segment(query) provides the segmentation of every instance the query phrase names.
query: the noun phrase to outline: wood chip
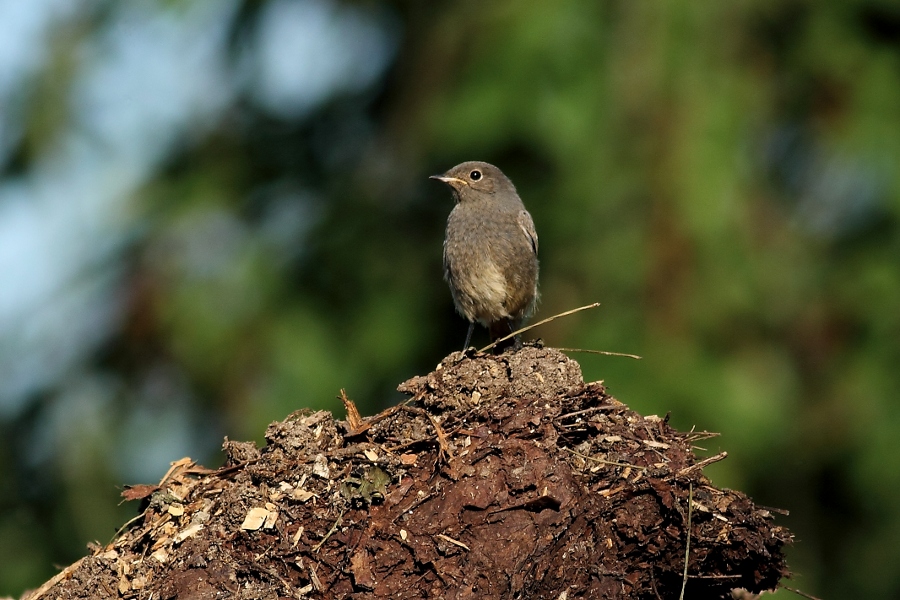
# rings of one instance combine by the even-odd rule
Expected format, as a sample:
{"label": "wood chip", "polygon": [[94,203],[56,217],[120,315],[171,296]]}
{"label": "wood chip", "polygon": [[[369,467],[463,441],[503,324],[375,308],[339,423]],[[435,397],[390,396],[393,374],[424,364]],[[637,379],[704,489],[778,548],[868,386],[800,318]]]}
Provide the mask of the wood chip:
{"label": "wood chip", "polygon": [[330,479],[330,471],[327,460],[323,454],[319,454],[315,457],[312,469],[313,474],[324,479]]}
{"label": "wood chip", "polygon": [[159,563],[164,564],[168,561],[169,557],[168,553],[165,548],[160,548],[151,554],[151,557],[157,560]]}
{"label": "wood chip", "polygon": [[131,588],[134,590],[138,590],[142,589],[147,586],[148,580],[145,575],[137,575],[131,582]]}
{"label": "wood chip", "polygon": [[347,414],[347,421],[351,431],[356,431],[361,429],[364,423],[355,404],[346,394],[345,389],[340,389],[341,399]]}
{"label": "wood chip", "polygon": [[651,448],[660,449],[669,449],[671,446],[665,443],[648,440],[642,440],[643,444]]}
{"label": "wood chip", "polygon": [[292,547],[296,546],[300,540],[301,537],[304,531],[304,527],[300,526],[297,530],[292,538]]}
{"label": "wood chip", "polygon": [[204,527],[202,523],[194,523],[189,526],[177,534],[173,538],[173,543],[178,544],[200,532]]}
{"label": "wood chip", "polygon": [[305,502],[317,495],[312,492],[302,489],[295,489],[291,497],[301,502]]}
{"label": "wood chip", "polygon": [[308,570],[310,577],[311,581],[316,591],[321,591],[323,588],[322,584],[317,575],[315,570],[311,564],[308,566]]}
{"label": "wood chip", "polygon": [[265,507],[268,512],[263,525],[263,528],[268,529],[272,529],[276,523],[279,513],[276,506],[270,503],[266,503]]}
{"label": "wood chip", "polygon": [[597,493],[602,496],[608,497],[613,495],[623,490],[625,486],[617,486],[619,487],[608,489],[603,490]]}
{"label": "wood chip", "polygon": [[269,511],[262,507],[257,507],[250,509],[240,527],[244,530],[253,531],[259,530],[264,525],[269,514]]}
{"label": "wood chip", "polygon": [[471,549],[466,545],[459,541],[442,534],[437,534],[436,537],[469,551]]}

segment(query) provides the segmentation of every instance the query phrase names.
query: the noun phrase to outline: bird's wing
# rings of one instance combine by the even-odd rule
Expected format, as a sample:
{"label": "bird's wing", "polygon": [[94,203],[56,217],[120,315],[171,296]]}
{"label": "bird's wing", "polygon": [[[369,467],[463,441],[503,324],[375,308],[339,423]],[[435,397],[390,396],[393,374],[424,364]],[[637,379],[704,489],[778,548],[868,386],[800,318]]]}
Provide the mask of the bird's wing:
{"label": "bird's wing", "polygon": [[450,282],[451,273],[450,268],[450,260],[448,255],[447,240],[445,239],[443,246],[443,263],[444,277],[445,281]]}
{"label": "bird's wing", "polygon": [[523,210],[518,213],[517,220],[518,224],[528,239],[535,255],[538,253],[538,238],[531,215],[525,210]]}

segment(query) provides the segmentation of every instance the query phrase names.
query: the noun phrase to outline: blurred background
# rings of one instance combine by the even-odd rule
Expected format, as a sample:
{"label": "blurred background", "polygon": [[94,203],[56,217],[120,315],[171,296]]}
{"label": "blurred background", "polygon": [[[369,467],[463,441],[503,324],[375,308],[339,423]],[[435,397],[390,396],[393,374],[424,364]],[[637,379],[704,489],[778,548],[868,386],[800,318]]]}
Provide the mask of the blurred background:
{"label": "blurred background", "polygon": [[707,471],[716,484],[744,490],[761,504],[791,511],[778,519],[798,536],[790,555],[795,587],[823,597],[900,598],[900,159],[900,6],[891,0],[771,0],[635,2],[244,0],[0,0],[0,594],[18,595],[84,554],[87,541],[107,542],[137,507],[118,505],[122,483],[157,482],[172,461],[187,456],[217,467],[222,438],[261,440],[266,425],[301,407],[342,411],[335,395],[342,386],[367,415],[398,401],[397,383],[431,368],[462,345],[466,329],[442,280],[441,245],[451,194],[428,177],[467,159],[490,160],[512,177],[535,220],[541,240],[541,318],[598,300],[603,306],[533,330],[550,345],[638,353],[644,361],[576,354],[587,380],[603,379],[615,396],[643,414],[671,414],[675,426],[722,432],[704,447],[730,456]]}

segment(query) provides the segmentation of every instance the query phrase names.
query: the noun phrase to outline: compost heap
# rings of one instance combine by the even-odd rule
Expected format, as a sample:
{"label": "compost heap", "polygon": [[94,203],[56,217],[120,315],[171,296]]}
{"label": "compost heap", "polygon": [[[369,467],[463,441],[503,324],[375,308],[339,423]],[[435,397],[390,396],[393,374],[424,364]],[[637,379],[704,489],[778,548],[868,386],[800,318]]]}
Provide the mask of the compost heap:
{"label": "compost heap", "polygon": [[177,461],[159,484],[129,487],[122,495],[142,502],[142,513],[111,542],[66,569],[26,598],[270,599],[289,598],[543,598],[561,600],[576,598],[658,599],[680,597],[687,557],[686,598],[726,598],[735,587],[755,592],[773,588],[788,573],[783,554],[791,533],[773,523],[773,515],[739,492],[714,487],[701,472],[704,465],[724,458],[724,453],[700,461],[692,444],[713,434],[674,431],[663,417],[642,417],[609,395],[601,383],[584,383],[578,363],[539,343],[497,356],[453,353],[428,375],[412,379],[398,386],[410,399],[373,417],[362,419],[346,395],[347,420],[337,422],[329,412],[299,411],[267,428],[265,447],[225,440],[226,465],[217,470],[203,469],[187,459]]}

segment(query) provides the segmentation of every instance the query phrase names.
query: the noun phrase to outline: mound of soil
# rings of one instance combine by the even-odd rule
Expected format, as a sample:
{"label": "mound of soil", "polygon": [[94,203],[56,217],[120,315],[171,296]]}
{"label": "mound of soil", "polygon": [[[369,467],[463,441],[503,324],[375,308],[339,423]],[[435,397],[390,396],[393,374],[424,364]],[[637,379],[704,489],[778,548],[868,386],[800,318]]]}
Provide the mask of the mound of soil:
{"label": "mound of soil", "polygon": [[176,463],[159,485],[130,487],[124,496],[144,503],[143,513],[115,540],[61,572],[27,598],[274,599],[285,598],[595,598],[650,599],[679,598],[687,554],[687,599],[726,598],[737,587],[755,592],[773,588],[788,573],[782,551],[792,535],[742,493],[713,487],[700,470],[725,454],[698,461],[691,444],[712,434],[676,432],[659,416],[642,417],[608,395],[601,383],[584,383],[578,363],[552,349],[528,345],[519,351],[498,356],[453,353],[427,376],[413,378],[398,387],[412,398],[374,417],[362,420],[346,396],[347,421],[335,421],[330,413],[301,411],[267,428],[265,447],[225,440],[226,465],[212,472],[184,459]]}

